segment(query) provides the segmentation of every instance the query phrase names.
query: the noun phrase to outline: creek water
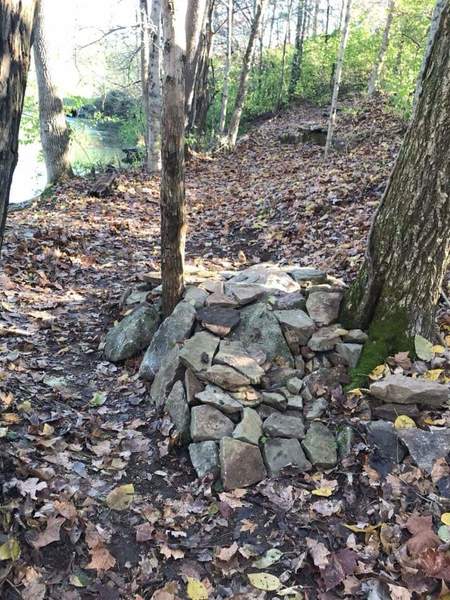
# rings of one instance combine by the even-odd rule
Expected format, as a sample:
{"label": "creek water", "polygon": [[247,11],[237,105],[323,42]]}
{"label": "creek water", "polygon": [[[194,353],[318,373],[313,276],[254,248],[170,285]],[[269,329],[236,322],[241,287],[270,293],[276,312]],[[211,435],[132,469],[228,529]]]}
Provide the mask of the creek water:
{"label": "creek water", "polygon": [[[67,118],[71,131],[70,160],[75,173],[80,174],[86,173],[92,166],[108,164],[119,165],[124,158],[118,128],[115,124],[99,124],[92,120],[79,118]],[[36,141],[29,143],[20,143],[19,148],[19,158],[13,177],[10,198],[10,203],[19,203],[30,199],[38,195],[45,189],[47,182],[46,171],[40,141]]]}

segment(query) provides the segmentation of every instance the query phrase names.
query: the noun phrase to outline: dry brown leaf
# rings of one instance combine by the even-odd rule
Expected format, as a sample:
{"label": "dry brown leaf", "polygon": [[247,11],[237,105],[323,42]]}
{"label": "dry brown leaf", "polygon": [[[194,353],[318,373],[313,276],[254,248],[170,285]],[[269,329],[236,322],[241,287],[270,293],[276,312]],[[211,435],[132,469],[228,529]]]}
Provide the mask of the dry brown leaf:
{"label": "dry brown leaf", "polygon": [[63,500],[61,501],[57,500],[53,503],[57,512],[61,515],[67,519],[72,520],[76,519],[78,515],[78,511],[77,510],[73,503],[67,500]]}
{"label": "dry brown leaf", "polygon": [[143,542],[151,540],[153,536],[154,531],[154,527],[149,523],[142,523],[136,527],[136,542]]}
{"label": "dry brown leaf", "polygon": [[417,556],[427,549],[434,548],[440,545],[440,540],[432,528],[433,527],[432,516],[419,516],[415,515],[410,517],[406,523],[406,527],[414,536],[408,540],[407,545],[409,553],[413,556]]}
{"label": "dry brown leaf", "polygon": [[49,517],[47,524],[46,529],[37,536],[35,540],[31,542],[34,548],[38,549],[46,546],[52,543],[60,540],[60,529],[62,525],[66,519],[63,517]]}
{"label": "dry brown leaf", "polygon": [[183,558],[184,558],[184,553],[182,550],[175,548],[171,548],[166,544],[162,544],[159,549],[160,553],[167,558],[172,558],[176,560]]}
{"label": "dry brown leaf", "polygon": [[85,567],[88,569],[94,569],[98,571],[106,571],[114,567],[116,563],[115,559],[105,547],[97,546],[91,552],[91,562]]}
{"label": "dry brown leaf", "polygon": [[324,544],[315,540],[311,538],[306,538],[306,543],[307,547],[315,565],[319,568],[325,568],[329,563],[329,559],[330,553]]}
{"label": "dry brown leaf", "polygon": [[234,542],[230,547],[226,547],[219,549],[221,550],[216,551],[216,557],[220,560],[226,562],[230,560],[231,560],[238,550],[238,546],[236,542]]}

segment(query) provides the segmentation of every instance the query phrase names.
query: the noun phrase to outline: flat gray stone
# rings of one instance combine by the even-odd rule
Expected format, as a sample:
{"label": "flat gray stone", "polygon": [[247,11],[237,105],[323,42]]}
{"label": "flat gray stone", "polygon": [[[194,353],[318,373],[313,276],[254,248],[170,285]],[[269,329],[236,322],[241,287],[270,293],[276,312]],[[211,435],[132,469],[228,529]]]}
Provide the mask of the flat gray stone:
{"label": "flat gray stone", "polygon": [[450,451],[450,429],[428,431],[412,428],[408,429],[398,430],[398,436],[407,447],[413,460],[418,467],[430,475],[434,462],[439,458],[446,457]]}
{"label": "flat gray stone", "polygon": [[272,476],[276,476],[285,468],[289,466],[293,466],[302,472],[309,471],[312,467],[310,462],[306,458],[299,441],[296,439],[272,438],[265,441],[263,448],[263,453],[268,472]]}
{"label": "flat gray stone", "polygon": [[313,401],[306,414],[306,418],[309,420],[320,418],[325,412],[328,406],[328,402],[325,397],[320,397]]}
{"label": "flat gray stone", "polygon": [[205,442],[191,443],[188,448],[191,461],[198,477],[201,478],[210,473],[217,474],[219,470],[219,464],[218,447],[215,441],[203,441]]}
{"label": "flat gray stone", "polygon": [[257,284],[268,290],[278,290],[288,292],[298,291],[300,289],[298,284],[285,272],[273,265],[265,264],[259,264],[250,267],[242,271],[230,279],[228,283],[253,284]]}
{"label": "flat gray stone", "polygon": [[213,307],[234,308],[238,307],[238,303],[236,299],[231,296],[221,292],[215,292],[209,296],[206,301],[206,306],[213,308]]}
{"label": "flat gray stone", "polygon": [[386,404],[382,404],[377,407],[372,407],[372,414],[380,419],[391,421],[395,421],[398,416],[402,415],[406,415],[412,418],[417,418],[420,414],[418,407],[414,404],[409,405],[388,403]]}
{"label": "flat gray stone", "polygon": [[219,440],[226,436],[231,436],[234,429],[234,423],[226,416],[216,408],[206,405],[192,407],[191,412],[191,420],[190,429],[192,441],[197,442],[209,440]]}
{"label": "flat gray stone", "polygon": [[340,342],[341,343],[336,344],[336,351],[343,359],[345,364],[352,368],[356,367],[360,357],[362,350],[363,346],[361,344]]}
{"label": "flat gray stone", "polygon": [[249,379],[251,384],[258,384],[265,372],[261,366],[259,366],[255,359],[248,354],[244,348],[243,344],[239,341],[231,341],[225,340],[220,343],[219,351],[214,360],[214,364],[220,364],[230,366],[232,367]]}
{"label": "flat gray stone", "polygon": [[205,389],[205,385],[199,380],[193,372],[188,369],[186,369],[184,381],[186,393],[187,400],[189,405],[193,404],[196,394],[200,393]]}
{"label": "flat gray stone", "polygon": [[345,334],[347,330],[338,324],[334,324],[334,325],[322,327],[312,335],[308,343],[310,349],[316,352],[320,352],[332,350],[337,344],[341,342],[341,336]]}
{"label": "flat gray stone", "polygon": [[298,395],[300,392],[303,386],[303,380],[297,377],[296,377],[289,379],[286,384],[288,391],[294,395]]}
{"label": "flat gray stone", "polygon": [[239,311],[233,308],[217,307],[209,307],[197,311],[197,318],[201,323],[204,328],[221,337],[227,336],[240,322],[240,315]]}
{"label": "flat gray stone", "polygon": [[299,439],[303,438],[305,433],[303,420],[299,417],[288,416],[281,414],[273,414],[264,421],[263,428],[264,434],[273,437],[292,438]]}
{"label": "flat gray stone", "polygon": [[303,399],[301,395],[292,395],[287,398],[287,403],[288,401],[287,408],[288,410],[301,411],[302,411],[303,407]]}
{"label": "flat gray stone", "polygon": [[137,308],[130,314],[126,316],[106,334],[104,353],[107,360],[114,362],[119,362],[135,356],[149,345],[160,323],[160,317],[159,313],[153,306],[145,304]]}
{"label": "flat gray stone", "polygon": [[295,292],[287,293],[281,293],[278,295],[269,297],[269,302],[275,310],[292,310],[299,309],[304,310],[306,307],[306,299],[300,291]]}
{"label": "flat gray stone", "polygon": [[288,367],[292,367],[293,363],[293,358],[278,321],[272,311],[263,303],[256,303],[243,308],[241,311],[241,321],[238,327],[232,332],[231,336],[233,340],[240,340],[246,349],[250,344],[257,344],[263,348],[269,360],[274,362],[280,366]]}
{"label": "flat gray stone", "polygon": [[327,279],[326,273],[317,269],[309,267],[290,267],[287,271],[292,278],[297,282],[302,285],[303,285],[309,282],[313,284],[317,284],[326,283]]}
{"label": "flat gray stone", "polygon": [[220,443],[220,449],[219,453],[220,461],[222,482],[225,490],[230,490],[249,486],[259,482],[265,478],[267,474],[262,456],[259,447],[230,437],[224,437]]}
{"label": "flat gray stone", "polygon": [[229,391],[236,391],[243,387],[250,385],[250,379],[246,377],[233,368],[225,365],[220,365],[216,364],[211,367],[205,372],[200,373],[201,378],[222,388]]}
{"label": "flat gray stone", "polygon": [[323,325],[329,325],[338,318],[341,301],[343,294],[339,292],[319,291],[309,293],[306,303],[307,310],[310,317],[316,322]]}
{"label": "flat gray stone", "polygon": [[210,333],[202,331],[203,332],[198,332],[191,338],[185,342],[180,352],[180,360],[186,367],[197,373],[201,371],[206,371],[212,364],[213,357],[219,345],[220,339]]}
{"label": "flat gray stone", "polygon": [[234,414],[242,412],[243,408],[242,404],[236,400],[220,388],[210,384],[201,392],[196,395],[196,399],[203,403],[217,408],[226,414]]}
{"label": "flat gray stone", "polygon": [[262,420],[258,413],[253,408],[244,408],[242,420],[236,427],[233,433],[233,438],[249,443],[257,445],[262,434]]}
{"label": "flat gray stone", "polygon": [[316,327],[314,323],[307,313],[301,310],[285,310],[279,311],[275,311],[275,315],[279,322],[289,347],[294,354],[298,354],[300,350],[300,346],[303,346],[307,344]]}
{"label": "flat gray stone", "polygon": [[154,335],[150,344],[145,354],[139,370],[139,374],[142,378],[152,381],[159,369],[163,359],[176,344],[182,342],[190,336],[194,325],[196,312],[193,306],[187,302],[181,301],[175,308],[172,314],[164,320]]}
{"label": "flat gray stone", "polygon": [[345,342],[357,343],[364,344],[368,339],[368,335],[360,329],[352,329],[354,330],[349,330],[345,336],[343,338]]}
{"label": "flat gray stone", "polygon": [[163,358],[162,362],[150,389],[150,395],[153,402],[158,406],[164,405],[174,383],[183,377],[184,368],[181,364],[179,358],[179,350],[178,346],[174,346]]}
{"label": "flat gray stone", "polygon": [[408,404],[416,404],[434,407],[440,407],[447,403],[449,398],[449,389],[447,385],[432,381],[423,379],[415,379],[401,375],[390,375],[384,379],[373,383],[370,387],[370,394],[379,399],[387,403]]}
{"label": "flat gray stone", "polygon": [[337,463],[337,445],[334,436],[326,426],[319,422],[312,422],[302,443],[303,447],[310,462],[315,466],[325,468],[331,468]]}
{"label": "flat gray stone", "polygon": [[227,283],[225,287],[226,293],[233,296],[237,301],[240,306],[244,306],[262,298],[267,295],[268,291],[263,286],[259,285],[248,285],[244,283]]}
{"label": "flat gray stone", "polygon": [[188,286],[184,296],[184,300],[192,305],[195,309],[199,309],[203,307],[209,295],[207,291],[199,287],[195,286]]}
{"label": "flat gray stone", "polygon": [[277,392],[265,392],[265,390],[262,394],[262,402],[267,405],[275,408],[280,411],[286,410],[287,406],[287,401],[286,397],[282,394]]}
{"label": "flat gray stone", "polygon": [[183,383],[177,380],[174,384],[165,404],[165,408],[175,426],[176,431],[180,436],[182,441],[185,442],[189,439],[190,419],[190,412]]}
{"label": "flat gray stone", "polygon": [[[349,376],[346,368],[337,366],[335,367],[321,367],[304,378],[304,383],[309,389],[309,390],[313,395],[318,396],[322,395],[322,389],[326,388],[330,390],[337,386],[339,383],[344,384],[349,382]],[[305,400],[304,392],[305,387],[301,392]]]}
{"label": "flat gray stone", "polygon": [[400,463],[406,455],[406,451],[399,438],[399,432],[396,430],[391,422],[379,420],[380,421],[374,421],[367,424],[368,438],[369,445],[373,448],[377,448],[378,455],[393,462],[394,463]]}

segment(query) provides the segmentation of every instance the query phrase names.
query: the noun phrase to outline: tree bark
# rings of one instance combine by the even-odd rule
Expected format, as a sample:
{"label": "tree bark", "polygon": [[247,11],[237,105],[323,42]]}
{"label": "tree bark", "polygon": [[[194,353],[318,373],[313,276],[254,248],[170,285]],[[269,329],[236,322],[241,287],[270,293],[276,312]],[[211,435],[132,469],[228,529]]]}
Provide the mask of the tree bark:
{"label": "tree bark", "polygon": [[314,4],[313,25],[313,35],[317,37],[318,31],[318,24],[319,8],[320,0],[314,0]]}
{"label": "tree bark", "polygon": [[292,100],[295,94],[297,85],[300,79],[303,54],[304,37],[305,33],[306,19],[306,0],[298,0],[296,30],[294,52],[291,69],[291,74],[288,93],[289,100]]}
{"label": "tree bark", "polygon": [[1,0],[0,5],[0,149],[0,251],[2,246],[4,234],[11,184],[18,157],[18,136],[30,59],[33,25],[35,16],[36,0]]}
{"label": "tree bark", "polygon": [[421,93],[418,98],[418,104],[370,231],[365,261],[356,281],[347,294],[341,316],[345,324],[369,328],[369,340],[364,350],[359,369],[365,375],[391,353],[411,349],[413,336],[418,333],[429,339],[433,334],[435,323],[435,309],[450,256],[450,190],[450,147],[448,141],[450,118],[450,4],[445,2],[421,77]]}
{"label": "tree bark", "polygon": [[36,7],[34,41],[33,47],[39,100],[40,134],[47,174],[48,183],[53,183],[64,177],[73,175],[69,159],[70,131],[67,125],[62,98],[58,91],[52,71],[51,58],[51,52],[49,52],[49,32],[46,23],[46,13],[50,8],[46,0],[38,0]]}
{"label": "tree bark", "polygon": [[372,70],[368,85],[368,93],[369,97],[373,95],[377,88],[380,76],[389,44],[390,32],[394,15],[395,5],[395,0],[389,0],[388,11],[381,44],[379,51]]}
{"label": "tree bark", "polygon": [[161,169],[161,55],[160,51],[161,15],[161,0],[152,0],[150,18],[150,25],[151,27],[149,43],[148,80],[148,94],[149,98],[148,113],[148,140],[147,163],[147,170],[151,173],[158,173]]}
{"label": "tree bark", "polygon": [[345,51],[348,39],[352,0],[346,0],[345,15],[336,65],[334,76],[334,81],[332,99],[330,108],[330,112],[325,150],[325,159],[327,159],[331,148],[332,141],[336,118],[337,106],[343,65],[344,61]]}
{"label": "tree bark", "polygon": [[192,125],[194,120],[191,113],[193,107],[195,87],[202,47],[202,33],[204,30],[208,0],[184,0],[183,3],[187,4],[186,11],[186,87],[186,113],[190,124]]}
{"label": "tree bark", "polygon": [[141,75],[142,101],[144,116],[144,134],[147,157],[149,153],[149,127],[150,123],[149,118],[150,109],[149,80],[149,58],[150,52],[149,29],[149,21],[148,4],[147,0],[139,0],[139,22],[141,38],[141,46],[140,50],[141,60],[140,59]]}
{"label": "tree bark", "polygon": [[162,308],[165,316],[170,315],[182,295],[184,287],[184,261],[186,230],[185,177],[185,164],[184,147],[186,91],[185,84],[186,40],[186,3],[175,0],[163,0],[164,71],[163,84],[162,135],[162,170],[160,195],[161,211],[161,261],[162,283]]}
{"label": "tree bark", "polygon": [[209,0],[207,8],[205,23],[202,33],[200,45],[200,54],[198,60],[197,70],[194,89],[193,101],[189,118],[189,131],[194,130],[203,134],[206,126],[207,113],[210,105],[210,97],[209,74],[210,70],[214,36],[212,26],[214,6],[214,0]]}
{"label": "tree bark", "polygon": [[227,44],[224,71],[224,76],[222,96],[219,130],[219,134],[223,136],[225,129],[229,95],[229,80],[232,57],[232,44],[233,22],[233,0],[228,0],[227,13]]}
{"label": "tree bark", "polygon": [[287,15],[286,20],[286,26],[282,52],[281,71],[277,102],[276,105],[276,109],[279,110],[282,102],[285,83],[285,69],[286,49],[288,38],[293,1],[294,0],[289,0]]}

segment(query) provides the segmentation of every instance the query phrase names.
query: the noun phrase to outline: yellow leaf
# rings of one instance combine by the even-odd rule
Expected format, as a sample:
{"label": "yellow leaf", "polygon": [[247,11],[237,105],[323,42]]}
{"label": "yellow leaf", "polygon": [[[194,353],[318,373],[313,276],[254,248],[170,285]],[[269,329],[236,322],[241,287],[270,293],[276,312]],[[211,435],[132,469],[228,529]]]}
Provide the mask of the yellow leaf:
{"label": "yellow leaf", "polygon": [[281,581],[275,576],[265,572],[256,573],[248,574],[248,578],[252,586],[258,589],[266,591],[276,591],[282,587]]}
{"label": "yellow leaf", "polygon": [[369,379],[376,381],[382,378],[384,374],[385,369],[385,365],[384,364],[376,366],[369,375]]}
{"label": "yellow leaf", "polygon": [[332,488],[328,487],[323,487],[312,490],[311,494],[318,496],[327,497],[332,496],[333,492]]}
{"label": "yellow leaf", "polygon": [[133,484],[125,484],[114,489],[110,492],[106,498],[106,502],[109,508],[120,511],[125,510],[130,506],[133,500],[134,496],[134,488]]}
{"label": "yellow leaf", "polygon": [[188,577],[187,594],[190,600],[208,600],[208,592],[206,588],[202,582],[193,578]]}
{"label": "yellow leaf", "polygon": [[422,360],[426,361],[430,361],[433,357],[432,344],[427,339],[420,335],[416,335],[414,339],[415,346],[415,350],[418,357]]}
{"label": "yellow leaf", "polygon": [[19,559],[21,552],[20,546],[18,542],[15,538],[9,538],[5,543],[0,546],[0,560],[12,560],[14,561]]}
{"label": "yellow leaf", "polygon": [[417,428],[416,424],[412,418],[406,415],[399,415],[396,419],[394,423],[395,430],[396,429],[402,429]]}
{"label": "yellow leaf", "polygon": [[448,347],[450,347],[450,335],[447,335],[445,338],[445,342]]}
{"label": "yellow leaf", "polygon": [[363,393],[360,388],[354,388],[354,389],[347,391],[348,395],[359,397],[363,396]]}
{"label": "yellow leaf", "polygon": [[445,347],[441,345],[434,345],[432,348],[433,353],[437,354],[441,354],[445,352]]}
{"label": "yellow leaf", "polygon": [[423,420],[424,424],[432,426],[444,426],[446,423],[446,419],[442,418],[438,419],[434,419],[430,417],[428,417]]}
{"label": "yellow leaf", "polygon": [[363,525],[363,526],[347,524],[343,524],[343,526],[355,533],[371,533],[375,531],[383,524],[380,523],[376,525]]}
{"label": "yellow leaf", "polygon": [[431,369],[433,370],[428,370],[423,376],[423,378],[429,380],[433,381],[437,381],[442,373],[443,373],[443,369]]}
{"label": "yellow leaf", "polygon": [[443,513],[441,516],[441,522],[448,526],[450,525],[450,513]]}

